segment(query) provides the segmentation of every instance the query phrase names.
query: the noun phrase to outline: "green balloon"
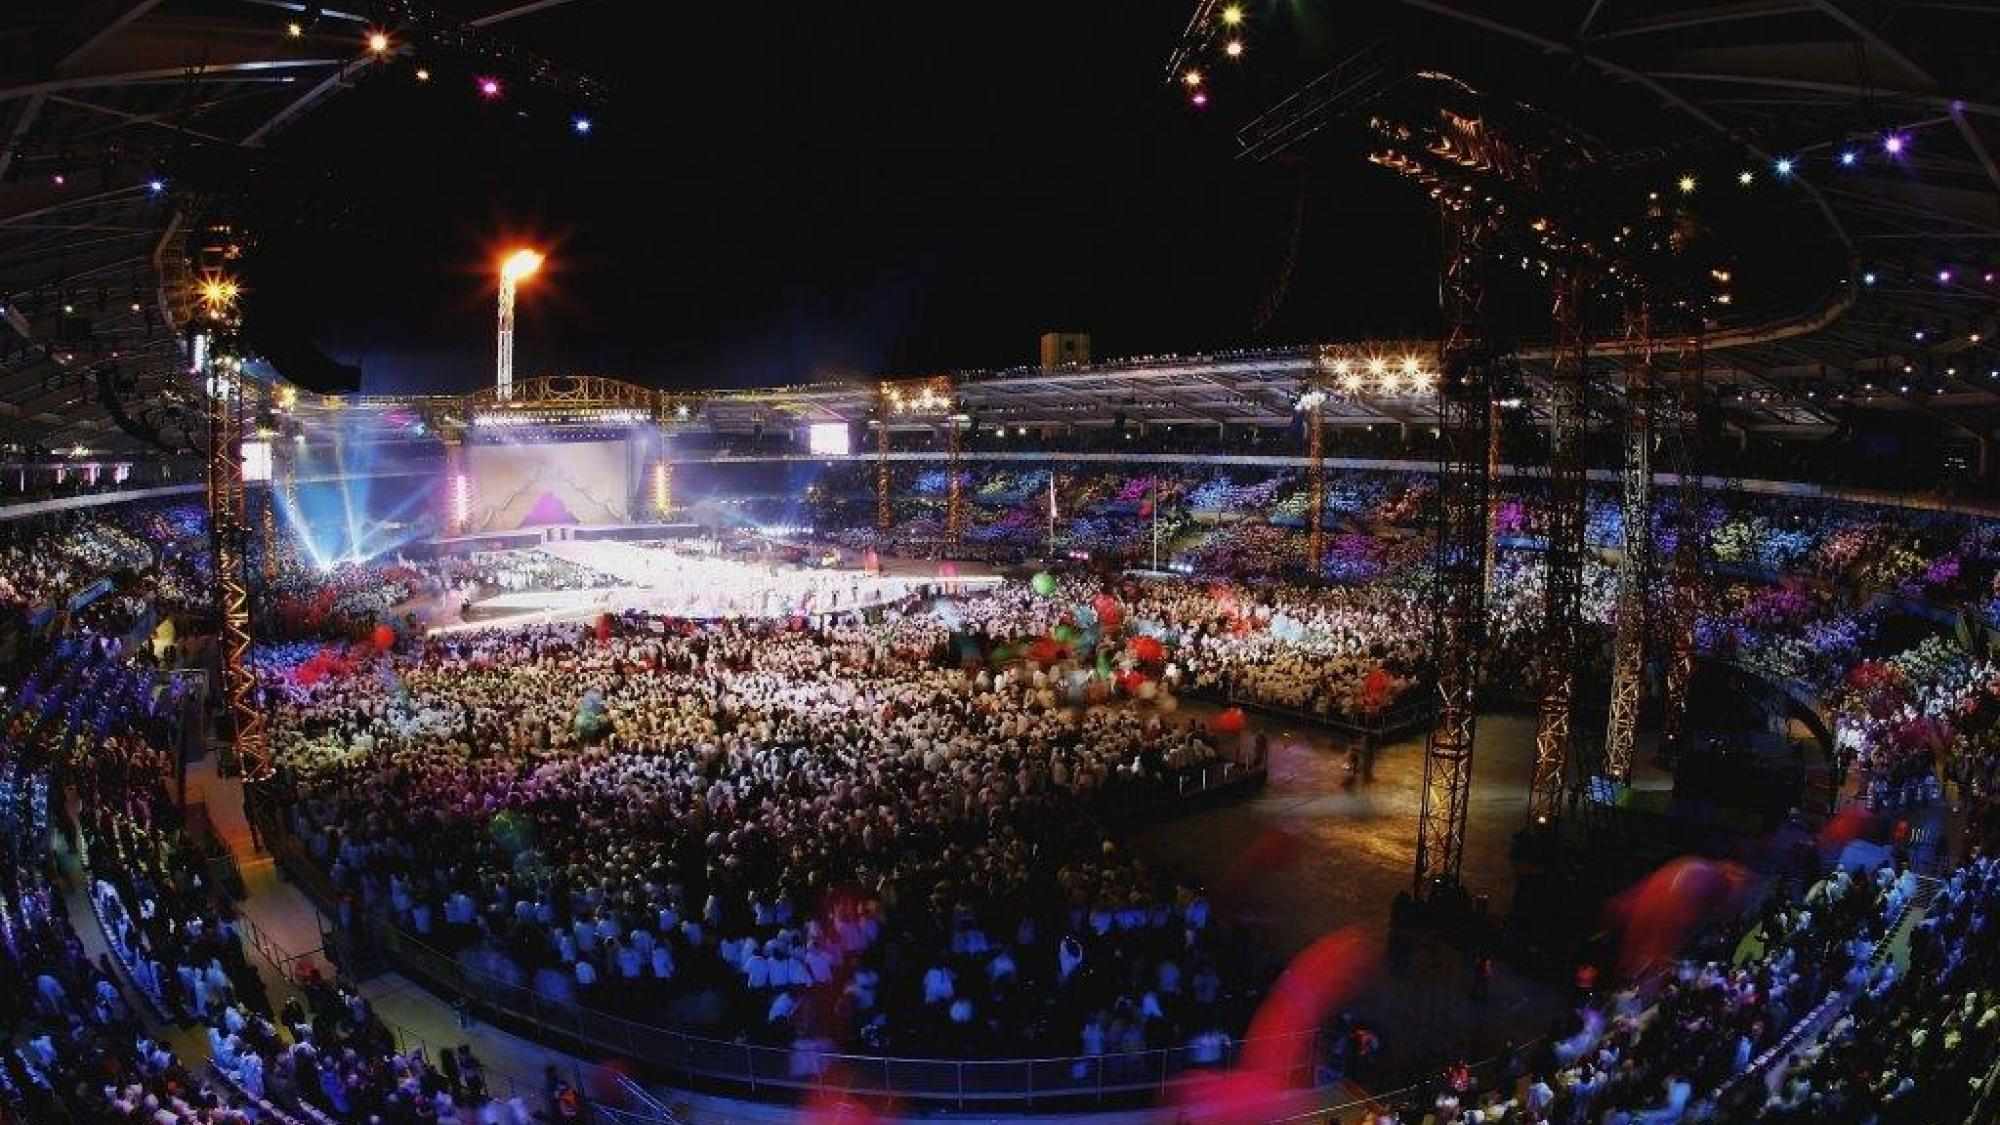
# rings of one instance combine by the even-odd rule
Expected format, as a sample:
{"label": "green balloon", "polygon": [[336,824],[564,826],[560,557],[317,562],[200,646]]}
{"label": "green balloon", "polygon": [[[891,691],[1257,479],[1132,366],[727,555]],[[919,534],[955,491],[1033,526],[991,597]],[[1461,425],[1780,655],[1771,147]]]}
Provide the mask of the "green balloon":
{"label": "green balloon", "polygon": [[1043,571],[1034,575],[1031,581],[1031,587],[1038,594],[1045,597],[1054,594],[1057,588],[1057,581],[1050,573]]}

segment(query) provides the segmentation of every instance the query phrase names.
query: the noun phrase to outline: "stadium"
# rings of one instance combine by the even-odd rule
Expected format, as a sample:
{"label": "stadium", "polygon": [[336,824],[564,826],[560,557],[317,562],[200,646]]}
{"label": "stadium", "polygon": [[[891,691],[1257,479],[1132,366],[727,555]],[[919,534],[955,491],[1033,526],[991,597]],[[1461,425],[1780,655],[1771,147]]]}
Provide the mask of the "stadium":
{"label": "stadium", "polygon": [[0,957],[0,1121],[183,1125],[972,1120],[1419,1123],[1945,1123],[1999,1121],[2000,637],[2000,170],[1987,5],[1850,1],[1193,3],[1143,12],[671,11],[585,0],[28,0],[0,24]]}

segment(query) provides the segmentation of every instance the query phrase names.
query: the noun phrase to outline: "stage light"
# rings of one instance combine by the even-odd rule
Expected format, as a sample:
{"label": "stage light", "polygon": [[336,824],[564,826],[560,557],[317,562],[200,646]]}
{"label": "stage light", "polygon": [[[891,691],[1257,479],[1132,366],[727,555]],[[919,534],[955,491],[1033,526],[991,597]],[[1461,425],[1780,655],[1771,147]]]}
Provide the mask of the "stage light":
{"label": "stage light", "polygon": [[1864,285],[1873,286],[1877,280],[1877,276],[1874,272],[1870,271],[1864,273],[1862,277]]}
{"label": "stage light", "polygon": [[1386,360],[1379,356],[1370,358],[1367,362],[1367,367],[1369,374],[1379,377],[1387,370]]}
{"label": "stage light", "polygon": [[1906,144],[1906,139],[1900,134],[1892,133],[1884,137],[1883,147],[1886,152],[1893,156],[1902,154]]}
{"label": "stage light", "polygon": [[130,311],[137,313],[142,310],[142,305],[138,302],[132,302],[130,306]]}
{"label": "stage light", "polygon": [[480,94],[489,99],[497,98],[501,92],[501,85],[497,79],[489,77],[478,78],[477,87]]}
{"label": "stage light", "polygon": [[1208,103],[1208,96],[1203,92],[1198,91],[1191,97],[1191,102],[1196,108],[1203,107]]}
{"label": "stage light", "polygon": [[415,78],[420,82],[428,82],[431,77],[431,72],[426,68],[420,67],[415,70]]}
{"label": "stage light", "polygon": [[1839,155],[1838,160],[1840,164],[1845,167],[1853,167],[1858,161],[1859,157],[1857,152],[1851,149],[1847,149],[1842,151]]}
{"label": "stage light", "polygon": [[367,41],[369,50],[378,55],[387,52],[391,45],[390,39],[386,33],[379,31],[374,31],[369,34]]}
{"label": "stage light", "polygon": [[199,290],[202,301],[213,308],[228,304],[234,301],[240,293],[240,286],[232,279],[216,277],[203,280]]}
{"label": "stage light", "polygon": [[51,179],[53,184],[58,187],[66,186],[66,178],[64,174],[58,172],[52,175]]}
{"label": "stage light", "polygon": [[1790,158],[1779,158],[1774,165],[1774,169],[1777,175],[1782,176],[1788,176],[1793,172],[1794,164]]}
{"label": "stage light", "polygon": [[1225,55],[1231,58],[1240,58],[1244,51],[1244,44],[1239,40],[1231,40],[1225,45],[1224,50]]}
{"label": "stage light", "polygon": [[1203,74],[1197,69],[1190,69],[1183,74],[1182,79],[1183,83],[1191,88],[1200,86],[1203,80]]}
{"label": "stage light", "polygon": [[587,134],[591,131],[592,123],[588,117],[582,116],[578,116],[572,119],[572,130],[578,134]]}
{"label": "stage light", "polygon": [[148,189],[150,193],[158,194],[164,191],[166,185],[164,181],[156,178],[148,181]]}
{"label": "stage light", "polygon": [[1738,173],[1737,182],[1742,186],[1750,186],[1755,178],[1753,174],[1750,170],[1746,169]]}
{"label": "stage light", "polygon": [[523,248],[515,251],[502,261],[500,269],[503,280],[510,282],[518,282],[536,274],[544,263],[544,255],[532,249]]}
{"label": "stage light", "polygon": [[1690,174],[1683,174],[1677,182],[1677,187],[1682,194],[1691,194],[1696,190],[1698,183],[1696,177]]}
{"label": "stage light", "polygon": [[65,303],[61,308],[65,316],[74,315],[75,310],[72,304]]}
{"label": "stage light", "polygon": [[1222,9],[1221,16],[1222,22],[1227,26],[1233,27],[1242,24],[1244,17],[1243,9],[1237,5],[1230,5]]}
{"label": "stage light", "polygon": [[295,21],[287,24],[286,31],[289,38],[301,38],[304,33],[304,27],[299,23]]}
{"label": "stage light", "polygon": [[1419,370],[1420,365],[1418,359],[1413,355],[1404,356],[1401,362],[1401,369],[1404,374],[1409,375],[1415,375]]}
{"label": "stage light", "polygon": [[1947,284],[1951,282],[1953,276],[1952,271],[1947,268],[1939,270],[1937,276],[1937,280],[1942,284]]}

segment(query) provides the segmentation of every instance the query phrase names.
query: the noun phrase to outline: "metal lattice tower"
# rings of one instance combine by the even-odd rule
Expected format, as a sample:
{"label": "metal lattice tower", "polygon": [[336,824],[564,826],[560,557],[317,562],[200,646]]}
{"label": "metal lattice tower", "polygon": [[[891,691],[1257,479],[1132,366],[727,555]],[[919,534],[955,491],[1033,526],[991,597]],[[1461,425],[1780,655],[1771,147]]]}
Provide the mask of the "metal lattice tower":
{"label": "metal lattice tower", "polygon": [[1427,737],[1414,874],[1416,897],[1426,899],[1434,890],[1457,885],[1462,859],[1477,717],[1476,692],[1485,631],[1488,433],[1497,363],[1476,333],[1484,301],[1485,237],[1491,229],[1459,210],[1444,213],[1447,247],[1444,291],[1449,332],[1440,355],[1437,401],[1440,441],[1436,531],[1431,611],[1439,706],[1436,723]]}
{"label": "metal lattice tower", "polygon": [[1653,348],[1650,314],[1643,297],[1628,326],[1624,445],[1622,468],[1622,555],[1618,576],[1612,685],[1604,752],[1604,774],[1620,785],[1629,782],[1644,691],[1645,638],[1647,619],[1647,578],[1650,568],[1652,492],[1651,447],[1652,436]]}
{"label": "metal lattice tower", "polygon": [[879,533],[886,535],[893,527],[893,512],[890,494],[890,473],[889,460],[890,444],[888,396],[885,389],[879,399],[879,421],[877,429],[877,454],[875,480],[876,502],[876,528]]}
{"label": "metal lattice tower", "polygon": [[215,595],[222,626],[222,676],[232,748],[244,781],[253,784],[269,778],[272,768],[263,715],[254,700],[255,681],[249,664],[252,638],[250,593],[246,573],[246,550],[251,532],[247,519],[242,450],[246,404],[241,359],[233,353],[233,332],[228,336],[218,334],[208,349],[205,367],[208,423],[208,506],[215,570]]}
{"label": "metal lattice tower", "polygon": [[961,479],[963,436],[957,416],[947,418],[948,460],[947,540],[950,547],[955,551],[961,543],[964,527],[964,511],[963,484]]}
{"label": "metal lattice tower", "polygon": [[1499,485],[1503,456],[1502,441],[1503,427],[1500,407],[1497,400],[1490,406],[1488,425],[1487,476],[1488,500],[1488,526],[1485,555],[1486,591],[1489,598],[1494,594],[1492,584],[1495,580],[1499,530],[1500,489]]}
{"label": "metal lattice tower", "polygon": [[1581,306],[1589,283],[1573,268],[1563,271],[1554,285],[1555,344],[1550,377],[1551,429],[1545,569],[1544,627],[1541,647],[1543,683],[1538,710],[1535,759],[1528,810],[1529,822],[1535,826],[1550,826],[1561,813],[1566,767],[1573,751],[1576,676],[1586,513],[1583,450],[1588,407],[1588,361]]}
{"label": "metal lattice tower", "polygon": [[1675,552],[1669,595],[1667,654],[1661,753],[1666,760],[1674,762],[1685,749],[1687,696],[1693,670],[1695,625],[1701,602],[1701,573],[1705,520],[1699,444],[1699,429],[1705,358],[1703,335],[1698,325],[1684,345],[1677,374],[1677,400],[1674,415],[1674,469],[1678,478]]}
{"label": "metal lattice tower", "polygon": [[1323,419],[1323,402],[1315,400],[1305,412],[1308,438],[1309,530],[1306,569],[1309,576],[1318,576],[1325,559],[1324,510],[1326,500]]}

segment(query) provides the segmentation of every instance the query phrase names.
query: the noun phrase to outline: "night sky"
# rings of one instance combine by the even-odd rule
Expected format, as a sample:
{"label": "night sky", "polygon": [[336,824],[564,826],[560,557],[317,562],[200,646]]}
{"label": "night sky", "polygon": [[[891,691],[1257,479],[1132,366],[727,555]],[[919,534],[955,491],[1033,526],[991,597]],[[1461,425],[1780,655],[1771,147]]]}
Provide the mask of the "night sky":
{"label": "night sky", "polygon": [[[672,18],[634,18],[636,4],[584,0],[503,26],[500,34],[602,78],[614,91],[583,138],[567,128],[573,109],[516,87],[495,103],[474,96],[472,73],[445,62],[421,85],[406,62],[339,95],[282,136],[273,154],[287,169],[282,191],[265,190],[252,314],[310,337],[334,357],[363,365],[368,390],[461,390],[491,378],[493,258],[514,238],[548,248],[553,269],[522,297],[516,372],[590,371],[659,386],[756,385],[1033,362],[1035,335],[1051,327],[1092,331],[1099,357],[1427,331],[1434,308],[1435,223],[1416,193],[1350,155],[1256,166],[1231,160],[1237,114],[1192,111],[1159,74],[1184,10],[1130,5],[670,5]],[[1275,316],[1258,316],[1282,272],[1301,215],[1295,269]]]}

